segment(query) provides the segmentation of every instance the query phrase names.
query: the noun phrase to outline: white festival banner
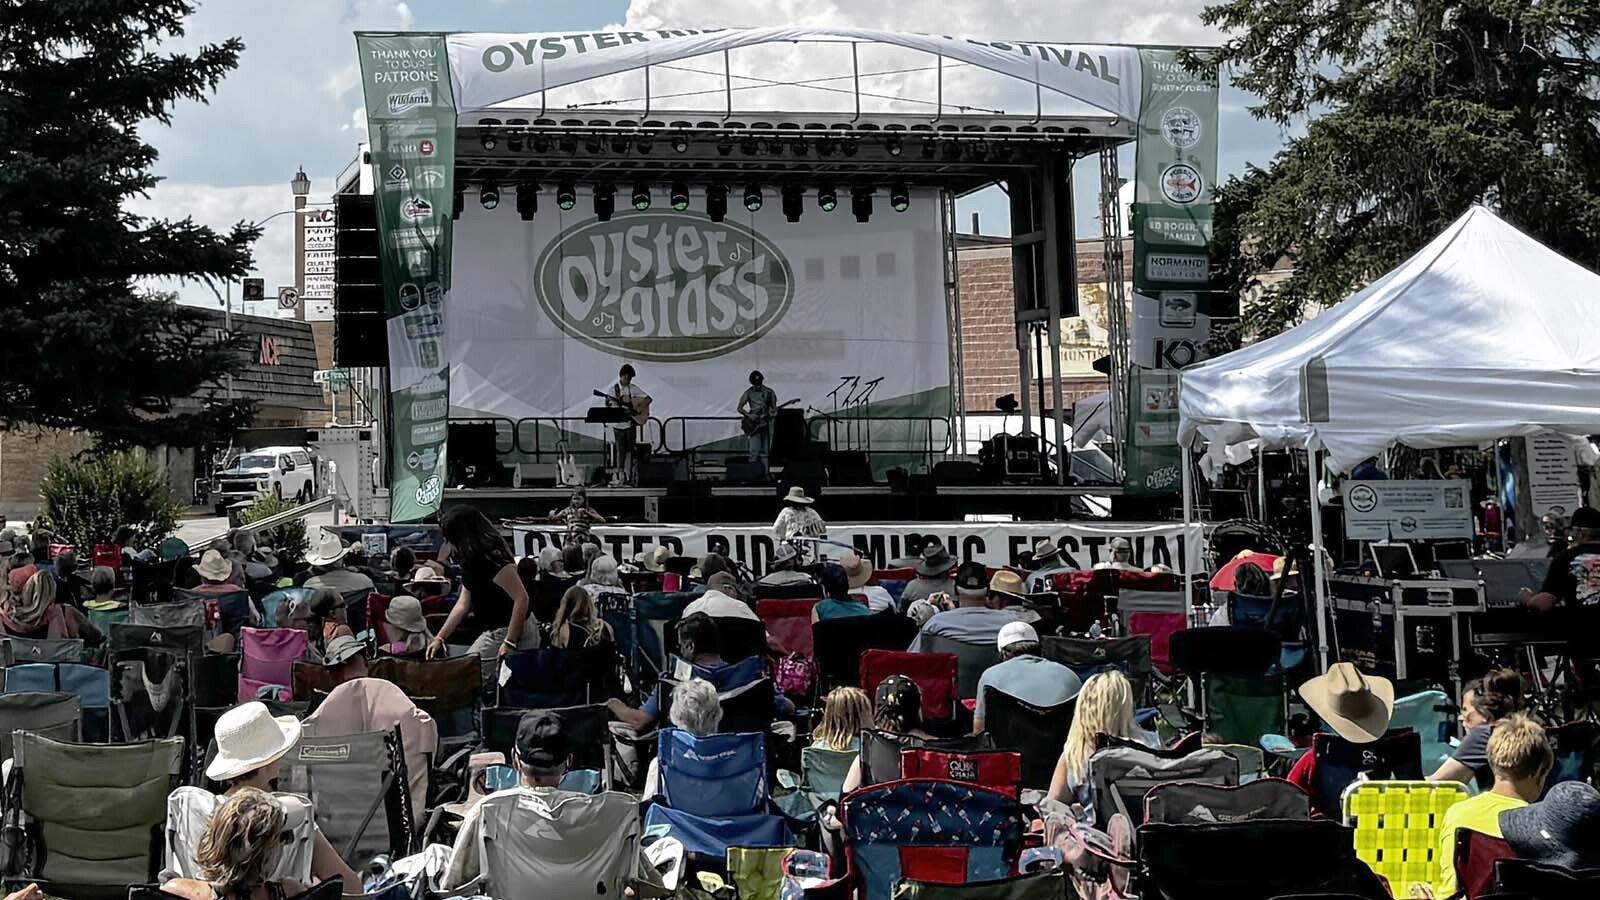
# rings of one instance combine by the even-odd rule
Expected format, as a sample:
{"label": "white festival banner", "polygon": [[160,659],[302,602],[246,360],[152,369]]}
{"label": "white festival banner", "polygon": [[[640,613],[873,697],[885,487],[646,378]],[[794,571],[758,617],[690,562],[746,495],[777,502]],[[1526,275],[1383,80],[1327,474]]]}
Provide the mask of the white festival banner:
{"label": "white festival banner", "polygon": [[[938,538],[957,559],[997,566],[1012,565],[1039,540],[1048,540],[1062,549],[1062,565],[1085,570],[1110,559],[1110,544],[1116,537],[1126,538],[1132,545],[1134,562],[1140,566],[1165,565],[1180,575],[1203,571],[1204,531],[1203,524],[1106,522],[1101,524],[1053,522],[1011,522],[999,523],[830,523],[824,551],[835,559],[849,547],[871,560],[876,568],[886,568],[891,561],[907,555],[907,538],[913,535]],[[626,560],[665,546],[676,555],[697,557],[704,555],[713,539],[725,540],[734,559],[750,567],[758,576],[766,571],[777,542],[771,527],[757,524],[725,525],[662,524],[597,527],[592,532],[611,555]],[[512,525],[514,548],[518,555],[537,555],[545,546],[561,547],[565,530],[557,526]]]}

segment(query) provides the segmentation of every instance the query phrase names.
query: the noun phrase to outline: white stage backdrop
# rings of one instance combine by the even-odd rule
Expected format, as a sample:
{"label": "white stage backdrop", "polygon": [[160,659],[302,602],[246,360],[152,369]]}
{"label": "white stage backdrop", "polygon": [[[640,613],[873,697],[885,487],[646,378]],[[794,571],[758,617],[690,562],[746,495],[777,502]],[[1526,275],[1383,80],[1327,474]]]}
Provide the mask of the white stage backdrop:
{"label": "white stage backdrop", "polygon": [[[1102,524],[1048,522],[1012,522],[1004,523],[830,523],[828,541],[855,548],[879,568],[905,553],[907,535],[937,536],[961,561],[975,560],[991,566],[1011,565],[1038,541],[1049,539],[1062,548],[1065,565],[1085,570],[1109,559],[1109,544],[1116,537],[1125,537],[1132,543],[1135,563],[1145,567],[1161,563],[1179,574],[1203,571],[1204,528],[1202,524],[1109,522]],[[593,530],[611,555],[627,559],[660,546],[670,547],[675,554],[697,557],[705,554],[710,537],[726,538],[734,558],[748,565],[759,575],[766,571],[776,541],[770,527],[759,525],[707,525],[661,524],[634,526],[600,526]],[[563,530],[516,525],[512,527],[517,555],[536,555],[545,546],[562,546]],[[831,554],[837,556],[844,548],[836,547]]]}
{"label": "white stage backdrop", "polygon": [[[671,210],[666,185],[656,184],[650,211],[632,210],[629,183],[618,183],[612,221],[598,222],[587,187],[580,187],[573,210],[559,210],[553,190],[542,192],[532,221],[521,221],[510,184],[496,210],[483,209],[471,188],[455,230],[452,302],[446,307],[452,417],[580,417],[597,402],[590,392],[610,388],[622,363],[633,364],[639,385],[654,398],[653,416],[732,416],[751,369],[761,369],[780,399],[830,412],[866,397],[870,415],[949,415],[950,407],[949,330],[941,261],[942,231],[936,192],[915,192],[908,212],[895,213],[880,187],[869,223],[858,223],[851,213],[848,185],[839,184],[840,205],[829,214],[817,207],[815,185],[807,188],[801,222],[786,222],[776,189],[768,188],[762,209],[751,214],[742,204],[742,186],[730,185],[726,221],[717,225],[706,218],[703,188],[692,189],[688,212]],[[739,433],[736,424],[692,427],[686,445],[698,446]]]}

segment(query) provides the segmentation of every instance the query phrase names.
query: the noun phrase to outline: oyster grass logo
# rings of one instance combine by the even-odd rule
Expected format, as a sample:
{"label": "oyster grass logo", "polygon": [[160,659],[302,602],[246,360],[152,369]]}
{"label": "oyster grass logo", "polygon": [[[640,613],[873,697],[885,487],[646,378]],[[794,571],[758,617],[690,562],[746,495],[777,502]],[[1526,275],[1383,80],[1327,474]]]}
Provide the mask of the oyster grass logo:
{"label": "oyster grass logo", "polygon": [[418,504],[424,506],[431,506],[437,503],[442,495],[442,480],[439,475],[435,474],[424,480],[415,492],[415,499]]}
{"label": "oyster grass logo", "polygon": [[596,349],[635,360],[669,362],[704,360],[733,352],[759,339],[785,316],[794,298],[795,281],[791,265],[774,243],[757,232],[732,222],[714,223],[701,214],[675,212],[645,212],[619,215],[609,222],[592,221],[565,231],[542,253],[535,267],[538,302],[564,332]]}

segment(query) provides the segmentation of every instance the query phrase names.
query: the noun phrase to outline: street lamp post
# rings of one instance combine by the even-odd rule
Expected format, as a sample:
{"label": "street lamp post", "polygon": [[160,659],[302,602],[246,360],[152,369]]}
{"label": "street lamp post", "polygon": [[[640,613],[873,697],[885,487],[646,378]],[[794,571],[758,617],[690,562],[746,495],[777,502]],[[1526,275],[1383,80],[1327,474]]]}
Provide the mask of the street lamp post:
{"label": "street lamp post", "polygon": [[[305,288],[305,242],[303,217],[295,215],[295,286],[297,298],[303,297]],[[290,184],[294,199],[294,209],[297,213],[306,207],[311,186],[310,180],[302,168],[298,169]],[[305,304],[302,299],[296,306],[296,318],[302,322],[305,318]]]}

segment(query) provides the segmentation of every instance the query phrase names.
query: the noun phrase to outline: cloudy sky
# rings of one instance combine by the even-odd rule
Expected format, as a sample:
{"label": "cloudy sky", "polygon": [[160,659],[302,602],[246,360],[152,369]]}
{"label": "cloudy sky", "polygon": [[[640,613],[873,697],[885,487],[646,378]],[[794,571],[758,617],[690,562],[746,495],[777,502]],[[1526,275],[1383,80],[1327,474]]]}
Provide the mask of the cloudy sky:
{"label": "cloudy sky", "polygon": [[[240,36],[246,46],[240,63],[208,105],[186,104],[177,110],[171,127],[148,126],[144,135],[161,153],[156,172],[165,179],[149,199],[132,204],[141,213],[171,217],[192,216],[199,222],[221,228],[241,220],[258,221],[292,206],[288,181],[301,166],[313,181],[312,200],[326,200],[336,177],[354,158],[365,131],[353,31],[394,29],[527,32],[581,29],[775,25],[780,24],[843,25],[1000,38],[1028,37],[1065,42],[1209,44],[1220,37],[1199,24],[1197,0],[947,0],[765,0],[491,0],[196,0],[199,7],[179,48]],[[1253,121],[1244,110],[1249,98],[1225,87],[1219,140],[1224,174],[1240,171],[1246,162],[1265,163],[1282,140],[1277,128]],[[293,215],[270,220],[256,249],[257,267],[271,297],[277,285],[292,283]],[[959,222],[966,228],[972,210],[980,211],[985,233],[1002,233],[1005,227],[1004,197],[991,190],[964,202]],[[173,286],[185,302],[216,304],[215,296],[203,285]],[[1091,189],[1097,177],[1092,159],[1080,164],[1079,183]],[[1080,233],[1096,226],[1081,213]],[[1131,172],[1131,153],[1121,162],[1125,176]]]}

